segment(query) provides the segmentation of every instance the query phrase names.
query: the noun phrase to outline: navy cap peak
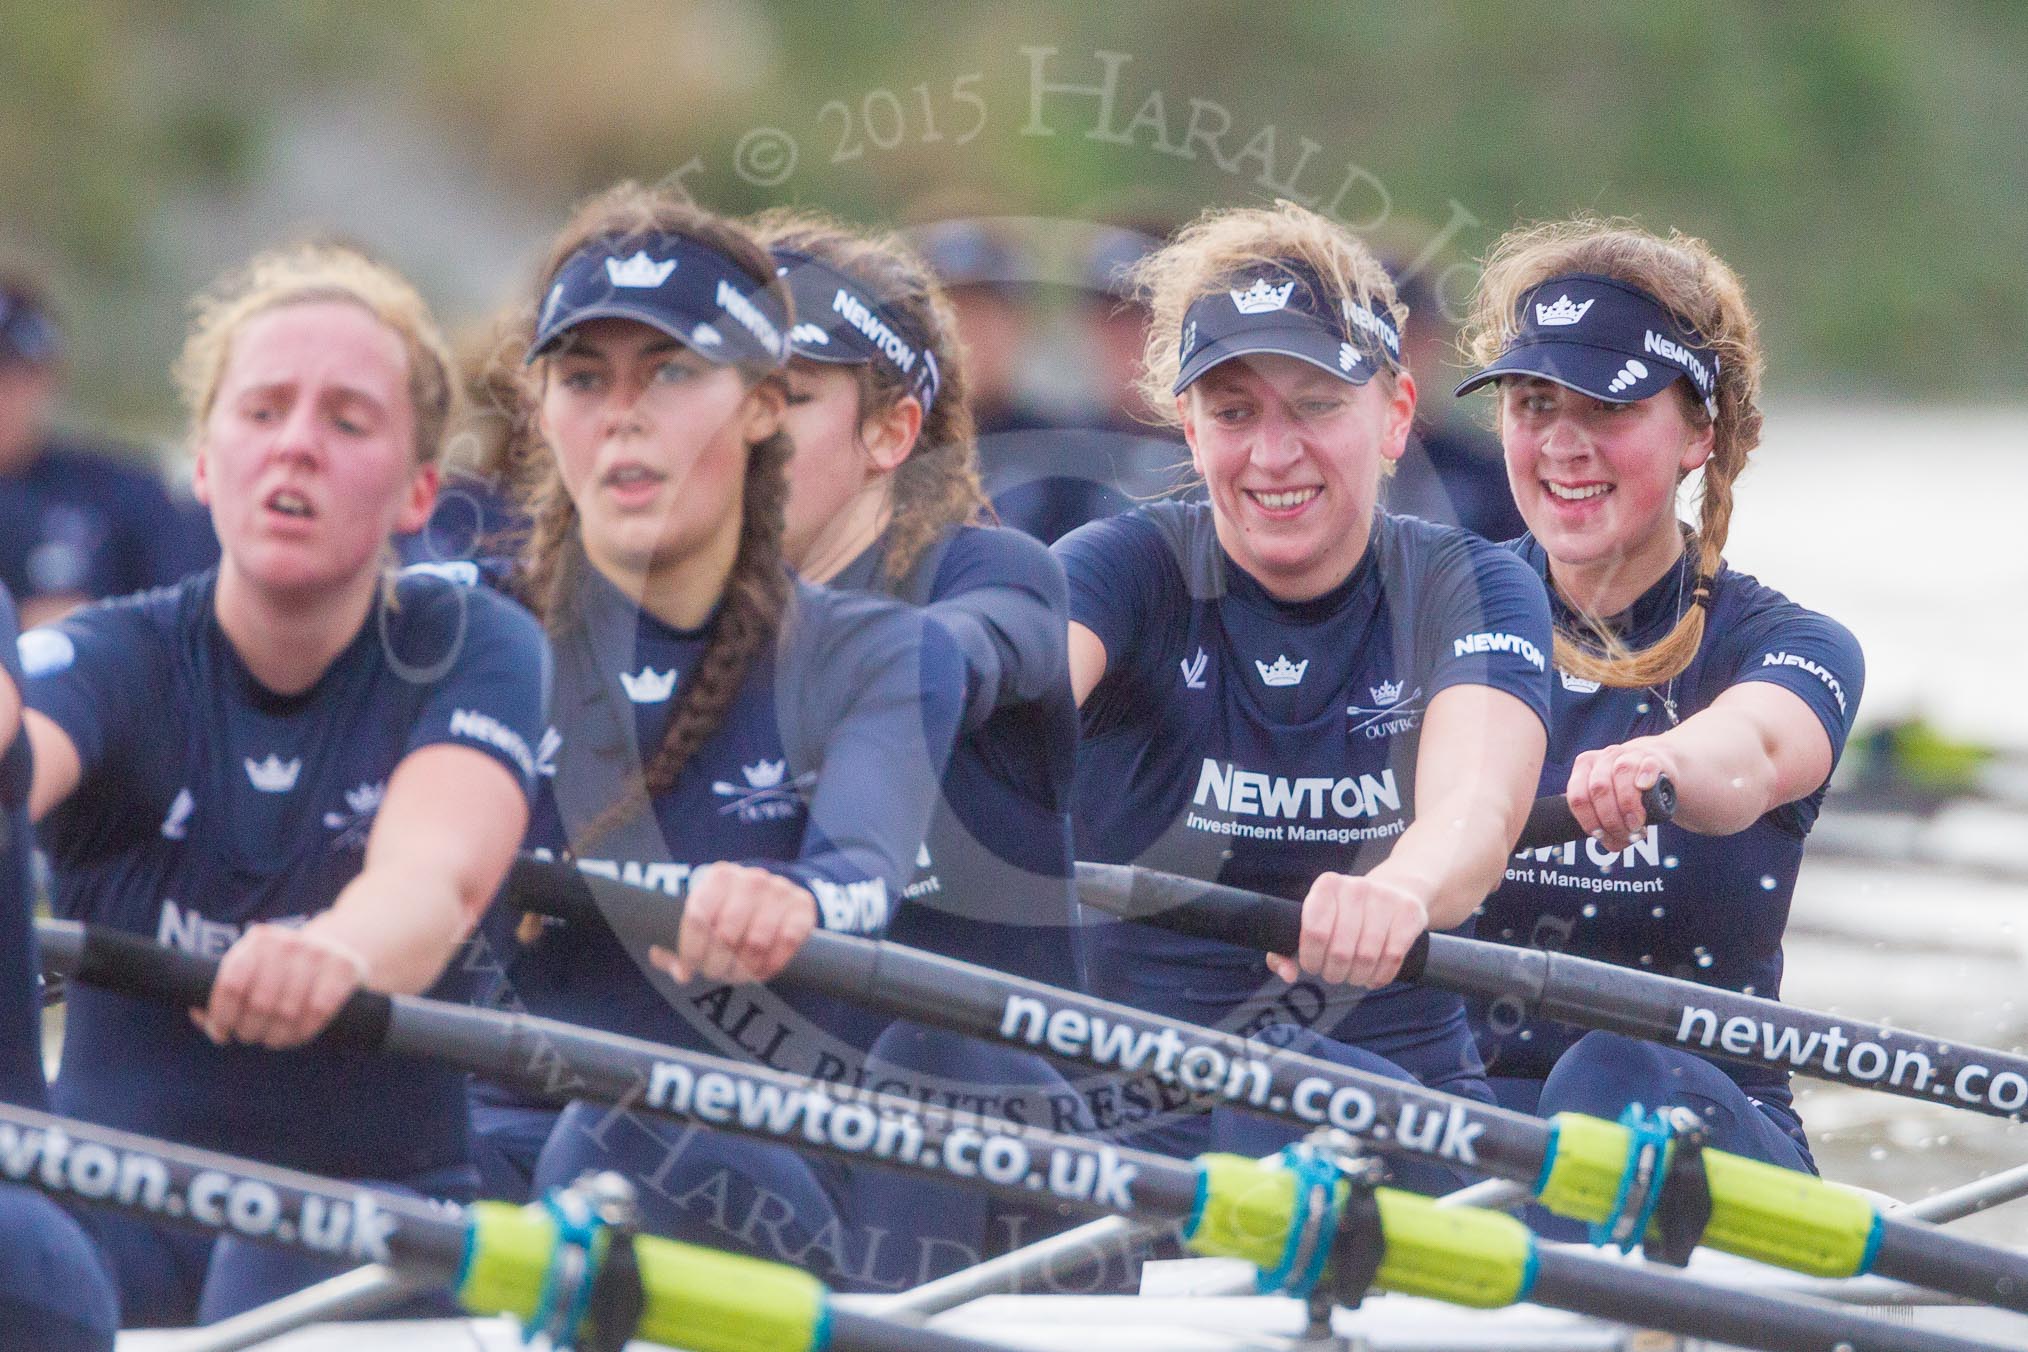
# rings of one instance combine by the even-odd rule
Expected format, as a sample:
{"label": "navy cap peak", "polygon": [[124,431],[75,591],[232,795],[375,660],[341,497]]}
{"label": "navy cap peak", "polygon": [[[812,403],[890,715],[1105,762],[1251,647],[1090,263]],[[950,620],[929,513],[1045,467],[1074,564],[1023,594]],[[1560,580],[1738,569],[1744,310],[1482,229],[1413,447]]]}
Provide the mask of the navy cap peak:
{"label": "navy cap peak", "polygon": [[788,359],[788,313],[776,291],[750,275],[735,259],[704,242],[675,232],[652,231],[593,239],[577,250],[558,269],[543,303],[526,360],[531,362],[551,349],[571,328],[595,318],[623,318],[649,325],[677,339],[712,362],[779,366]]}

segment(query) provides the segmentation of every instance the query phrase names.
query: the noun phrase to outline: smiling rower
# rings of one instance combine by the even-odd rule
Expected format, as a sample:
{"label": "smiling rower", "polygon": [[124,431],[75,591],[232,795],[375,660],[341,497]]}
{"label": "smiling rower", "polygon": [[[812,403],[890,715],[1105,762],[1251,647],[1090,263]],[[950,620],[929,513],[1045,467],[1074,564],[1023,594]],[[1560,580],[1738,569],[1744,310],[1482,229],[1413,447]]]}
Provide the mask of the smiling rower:
{"label": "smiling rower", "polygon": [[[1540,791],[1566,794],[1587,838],[1515,858],[1483,912],[1481,937],[1551,948],[1774,998],[1780,991],[1783,934],[1804,845],[1860,700],[1864,662],[1850,632],[1726,565],[1723,556],[1736,479],[1760,438],[1762,350],[1741,281],[1700,239],[1655,236],[1626,223],[1584,218],[1513,231],[1491,253],[1466,338],[1481,367],[1458,393],[1497,384],[1497,416],[1512,490],[1531,531],[1511,546],[1550,586],[1557,628],[1550,745]],[[1480,1044],[1502,1103],[1525,1111],[1617,1117],[1629,1103],[1687,1105],[1702,1114],[1718,1147],[1791,1167],[1814,1168],[1784,1075],[1530,1017],[1498,1004],[1476,1011]],[[1648,823],[1640,795],[1663,774],[1675,782],[1680,802],[1672,823]],[[1690,473],[1702,469],[1698,526],[1691,532],[1676,518],[1677,491]]]}
{"label": "smiling rower", "polygon": [[[1103,927],[1094,940],[1093,985],[1107,997],[1199,1023],[1241,1029],[1298,1025],[1318,1053],[1455,1092],[1488,1098],[1458,997],[1392,983],[1405,951],[1424,929],[1459,927],[1496,880],[1531,799],[1544,739],[1549,629],[1543,590],[1517,559],[1461,530],[1388,515],[1375,507],[1383,469],[1403,453],[1417,392],[1399,357],[1399,312],[1387,273],[1362,245],[1320,215],[1289,204],[1206,215],[1139,267],[1154,315],[1148,350],[1150,404],[1174,410],[1210,502],[1159,504],[1081,528],[1055,546],[1071,583],[1071,671],[1084,722],[1076,814],[1079,858],[1141,864],[1304,901],[1300,951],[1276,957],[1128,923]],[[1179,1118],[1143,1138],[1168,1150],[1197,1149],[1203,1125]],[[1256,1133],[1224,1138],[1234,1148],[1265,1150]],[[1144,1094],[1128,1111],[1144,1119],[1163,1106]]]}

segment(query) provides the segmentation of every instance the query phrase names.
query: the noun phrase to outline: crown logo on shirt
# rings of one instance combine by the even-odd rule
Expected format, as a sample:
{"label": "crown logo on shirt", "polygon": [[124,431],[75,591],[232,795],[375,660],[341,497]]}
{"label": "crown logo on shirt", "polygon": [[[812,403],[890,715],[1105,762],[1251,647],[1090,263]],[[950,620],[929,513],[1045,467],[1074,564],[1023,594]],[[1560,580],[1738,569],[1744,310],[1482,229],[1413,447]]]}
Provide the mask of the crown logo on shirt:
{"label": "crown logo on shirt", "polygon": [[296,786],[302,765],[300,757],[283,763],[276,753],[271,752],[260,763],[247,758],[243,763],[252,786],[257,790],[266,793],[287,793]]}
{"label": "crown logo on shirt", "polygon": [[1577,694],[1590,694],[1595,693],[1602,688],[1599,681],[1574,675],[1559,668],[1558,673],[1562,685],[1567,691]]}
{"label": "crown logo on shirt", "polygon": [[750,788],[759,789],[775,788],[783,783],[787,764],[784,759],[772,760],[763,759],[752,765],[742,764],[740,768]]}
{"label": "crown logo on shirt", "polygon": [[1536,304],[1535,309],[1538,324],[1545,327],[1576,325],[1595,302],[1595,298],[1575,305],[1566,293],[1551,305]]}
{"label": "crown logo on shirt", "polygon": [[636,288],[653,288],[661,286],[678,265],[675,260],[651,260],[643,250],[638,250],[634,255],[624,260],[610,258],[605,261],[605,268],[612,284],[617,287]]}
{"label": "crown logo on shirt", "polygon": [[1270,287],[1265,278],[1259,278],[1245,291],[1231,290],[1229,294],[1239,313],[1250,315],[1279,311],[1285,308],[1293,292],[1294,282],[1290,281],[1278,287]]}
{"label": "crown logo on shirt", "polygon": [[1270,687],[1286,687],[1298,685],[1306,672],[1310,660],[1306,659],[1299,663],[1291,663],[1285,655],[1280,655],[1272,665],[1255,660],[1255,665],[1264,683]]}
{"label": "crown logo on shirt", "polygon": [[1389,681],[1383,680],[1379,685],[1368,688],[1377,705],[1384,707],[1395,705],[1400,699],[1403,688],[1402,681]]}
{"label": "crown logo on shirt", "polygon": [[666,701],[674,691],[678,671],[673,667],[664,672],[658,672],[651,666],[645,666],[640,673],[621,672],[620,680],[629,699],[636,704],[651,704]]}

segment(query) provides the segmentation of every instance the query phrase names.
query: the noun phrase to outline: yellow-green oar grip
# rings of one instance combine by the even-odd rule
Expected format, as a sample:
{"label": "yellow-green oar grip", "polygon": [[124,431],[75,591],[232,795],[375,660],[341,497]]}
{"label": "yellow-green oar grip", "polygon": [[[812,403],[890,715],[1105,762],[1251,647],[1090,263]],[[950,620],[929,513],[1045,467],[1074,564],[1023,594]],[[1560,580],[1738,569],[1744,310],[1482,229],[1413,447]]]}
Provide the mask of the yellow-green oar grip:
{"label": "yellow-green oar grip", "polygon": [[1709,1149],[1702,1156],[1713,1209],[1702,1242],[1716,1249],[1814,1276],[1837,1278],[1861,1275],[1870,1269],[1878,1244],[1879,1214],[1871,1202],[1811,1175]]}
{"label": "yellow-green oar grip", "polygon": [[1629,1129],[1603,1119],[1572,1113],[1560,1113],[1552,1117],[1553,1155],[1534,1192],[1545,1207],[1555,1214],[1593,1224],[1605,1221],[1611,1214],[1626,1167],[1629,1150]]}
{"label": "yellow-green oar grip", "polygon": [[1241,1258],[1264,1270],[1274,1269],[1282,1260],[1295,1216],[1297,1176],[1278,1161],[1265,1162],[1237,1155],[1216,1153],[1199,1156],[1196,1162],[1200,1171],[1197,1206],[1183,1233],[1190,1249],[1203,1255]]}
{"label": "yellow-green oar grip", "polygon": [[501,1202],[480,1201],[466,1209],[471,1223],[464,1266],[454,1292],[465,1309],[480,1314],[507,1314],[524,1321],[535,1315],[542,1280],[555,1242],[556,1227],[553,1219],[540,1209],[520,1207]]}
{"label": "yellow-green oar grip", "polygon": [[1467,1207],[1439,1208],[1430,1198],[1389,1188],[1375,1190],[1384,1242],[1384,1258],[1375,1278],[1376,1287],[1388,1291],[1419,1296],[1475,1308],[1498,1308],[1524,1299],[1534,1280],[1536,1265],[1533,1238],[1519,1219],[1500,1213]]}
{"label": "yellow-green oar grip", "polygon": [[[635,1254],[645,1298],[639,1338],[696,1352],[821,1352],[828,1334],[827,1291],[821,1282],[796,1268],[643,1235],[635,1240]],[[468,1209],[472,1222],[465,1265],[456,1289],[460,1302],[476,1313],[504,1313],[525,1321],[534,1314],[556,1234],[554,1219],[541,1208],[480,1201]]]}
{"label": "yellow-green oar grip", "polygon": [[636,1240],[635,1249],[646,1300],[638,1337],[695,1352],[821,1352],[828,1335],[827,1288],[804,1271],[779,1264],[644,1235]]}

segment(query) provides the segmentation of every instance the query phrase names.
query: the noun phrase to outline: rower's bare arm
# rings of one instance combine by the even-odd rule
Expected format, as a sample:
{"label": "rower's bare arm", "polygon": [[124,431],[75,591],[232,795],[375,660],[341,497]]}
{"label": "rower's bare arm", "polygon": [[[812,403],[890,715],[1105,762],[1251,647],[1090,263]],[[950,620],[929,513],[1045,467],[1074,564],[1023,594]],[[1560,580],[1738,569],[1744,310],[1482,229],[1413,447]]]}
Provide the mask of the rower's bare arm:
{"label": "rower's bare arm", "polygon": [[418,993],[434,983],[457,945],[465,939],[497,891],[522,840],[528,820],[527,800],[511,772],[490,756],[469,747],[438,743],[415,750],[402,760],[391,777],[367,845],[364,867],[327,911],[306,925],[355,949],[366,959],[372,988],[395,993]]}
{"label": "rower's bare arm", "polygon": [[1827,779],[1832,767],[1832,744],[1820,721],[1800,696],[1768,682],[1746,682],[1728,689],[1708,707],[1663,734],[1638,738],[1582,754],[1574,762],[1566,791],[1575,817],[1588,834],[1596,834],[1609,849],[1622,848],[1647,825],[1640,794],[1664,774],[1673,781],[1679,802],[1673,819],[1686,829],[1703,835],[1726,836],[1745,829],[1768,811],[1811,793]]}
{"label": "rower's bare arm", "polygon": [[1074,697],[1080,707],[1105,674],[1107,663],[1107,655],[1103,643],[1091,629],[1072,620],[1069,625],[1069,663]]}
{"label": "rower's bare arm", "polygon": [[1679,797],[1675,820],[1692,832],[1725,836],[1745,829],[1770,810],[1810,794],[1825,782],[1834,766],[1831,741],[1818,717],[1801,697],[1775,684],[1755,681],[1732,686],[1710,705],[1657,740],[1670,744],[1680,768],[1674,779]]}
{"label": "rower's bare arm", "polygon": [[77,788],[82,772],[81,758],[71,738],[54,722],[35,710],[28,709],[21,712],[21,723],[30,743],[33,759],[33,774],[29,796],[30,817],[38,823]]}
{"label": "rower's bare arm", "polygon": [[1540,717],[1517,697],[1484,685],[1456,685],[1438,692],[1425,714],[1417,757],[1414,820],[1372,874],[1425,896],[1431,928],[1446,929],[1461,923],[1502,879],[1507,858],[1533,803],[1546,745],[1546,731]]}

